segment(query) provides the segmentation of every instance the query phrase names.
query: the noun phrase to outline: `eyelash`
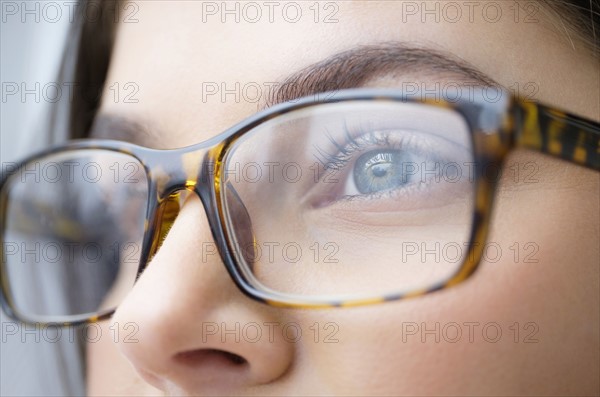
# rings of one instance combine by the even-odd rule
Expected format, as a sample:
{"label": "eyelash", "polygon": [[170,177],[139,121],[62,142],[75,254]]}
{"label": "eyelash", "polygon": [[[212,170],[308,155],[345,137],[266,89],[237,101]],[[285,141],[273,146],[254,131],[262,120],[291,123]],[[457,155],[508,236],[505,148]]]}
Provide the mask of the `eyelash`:
{"label": "eyelash", "polygon": [[330,133],[327,134],[329,140],[338,151],[333,154],[315,145],[316,152],[315,157],[322,166],[324,171],[340,171],[351,161],[355,153],[365,151],[365,149],[384,146],[391,149],[398,149],[404,146],[404,137],[401,137],[399,141],[390,142],[390,131],[378,131],[370,130],[366,133],[361,127],[354,129],[350,128],[346,125],[344,128],[344,141],[340,143],[334,139]]}

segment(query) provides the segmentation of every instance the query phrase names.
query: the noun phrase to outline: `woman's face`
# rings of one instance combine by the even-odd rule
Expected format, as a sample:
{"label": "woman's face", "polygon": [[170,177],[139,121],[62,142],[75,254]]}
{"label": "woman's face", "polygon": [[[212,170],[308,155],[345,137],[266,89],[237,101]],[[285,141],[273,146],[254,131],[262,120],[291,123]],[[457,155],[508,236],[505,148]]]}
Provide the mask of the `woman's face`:
{"label": "woman's face", "polygon": [[[88,346],[88,383],[90,395],[235,395],[458,395],[593,394],[598,392],[599,352],[599,182],[598,173],[533,152],[515,151],[508,159],[497,196],[489,241],[494,247],[471,279],[455,287],[415,299],[357,308],[308,310],[274,308],[250,300],[237,289],[211,245],[212,238],[202,204],[195,196],[188,199],[159,251],[111,320],[102,324],[104,337]],[[600,76],[598,63],[552,14],[534,2],[526,2],[519,9],[514,2],[423,2],[396,1],[256,2],[147,1],[122,5],[120,22],[101,108],[92,133],[95,137],[124,139],[155,148],[176,148],[204,141],[260,110],[269,90],[305,68],[325,60],[335,62],[338,52],[356,50],[352,71],[332,73],[323,65],[297,84],[298,92],[287,92],[287,100],[327,88],[383,87],[435,92],[438,87],[471,81],[474,77],[426,55],[429,49],[444,53],[480,71],[484,80],[495,81],[510,90],[599,121]],[[384,64],[380,55],[359,51],[359,46],[384,44],[391,58],[405,60]],[[378,258],[367,238],[355,251],[375,262]]]}

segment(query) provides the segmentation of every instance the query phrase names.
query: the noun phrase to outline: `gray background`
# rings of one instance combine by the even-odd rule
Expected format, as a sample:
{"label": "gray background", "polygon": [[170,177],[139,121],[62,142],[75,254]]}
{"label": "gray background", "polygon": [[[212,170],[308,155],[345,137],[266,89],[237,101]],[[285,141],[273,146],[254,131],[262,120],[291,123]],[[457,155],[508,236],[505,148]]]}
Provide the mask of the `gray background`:
{"label": "gray background", "polygon": [[[2,83],[2,96],[0,104],[0,165],[17,161],[24,156],[49,146],[60,138],[51,138],[49,125],[51,112],[58,92],[51,87],[61,87],[61,95],[58,106],[68,104],[68,87],[62,86],[58,79],[59,67],[70,26],[73,22],[65,1],[14,1],[0,0],[1,17],[0,44],[0,79]],[[36,330],[31,326],[25,327],[7,318],[4,313],[0,313],[0,396],[60,395],[83,392],[72,385],[79,381],[72,379],[80,374],[79,363],[73,357],[75,345],[68,343],[67,330],[63,330],[58,342],[50,341],[58,335],[51,329]],[[58,136],[66,136],[63,119],[59,117]],[[38,91],[23,97],[20,93],[23,83],[27,90]],[[7,95],[7,91],[14,88],[14,83],[20,87],[17,95]],[[24,5],[30,12],[25,14]]]}

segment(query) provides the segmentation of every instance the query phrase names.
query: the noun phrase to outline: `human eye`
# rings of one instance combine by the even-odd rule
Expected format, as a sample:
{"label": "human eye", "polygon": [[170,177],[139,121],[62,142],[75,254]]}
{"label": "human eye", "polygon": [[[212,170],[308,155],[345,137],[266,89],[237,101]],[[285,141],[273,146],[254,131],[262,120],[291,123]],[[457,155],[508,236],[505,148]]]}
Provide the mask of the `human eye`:
{"label": "human eye", "polygon": [[351,125],[346,122],[340,124],[340,132],[333,133],[328,129],[328,147],[315,146],[315,155],[322,169],[322,175],[312,189],[310,203],[313,208],[324,208],[334,206],[349,206],[371,210],[405,210],[443,205],[472,191],[467,185],[473,182],[470,167],[472,160],[470,137],[468,133],[460,133],[451,125],[446,132],[442,120],[414,124],[392,117],[388,119],[378,119]]}

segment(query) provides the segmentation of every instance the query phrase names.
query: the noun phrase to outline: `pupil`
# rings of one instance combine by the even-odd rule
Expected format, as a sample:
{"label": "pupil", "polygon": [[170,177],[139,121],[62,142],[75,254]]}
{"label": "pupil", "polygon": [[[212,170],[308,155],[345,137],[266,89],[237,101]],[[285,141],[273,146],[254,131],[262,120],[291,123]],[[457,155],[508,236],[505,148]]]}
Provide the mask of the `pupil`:
{"label": "pupil", "polygon": [[407,183],[403,175],[402,163],[408,159],[406,154],[397,150],[378,150],[365,153],[357,159],[353,171],[355,184],[359,192],[363,194],[367,194],[385,190],[395,189]]}
{"label": "pupil", "polygon": [[373,176],[379,178],[384,177],[387,173],[388,169],[390,166],[390,164],[375,164],[377,165],[373,165],[371,169]]}

